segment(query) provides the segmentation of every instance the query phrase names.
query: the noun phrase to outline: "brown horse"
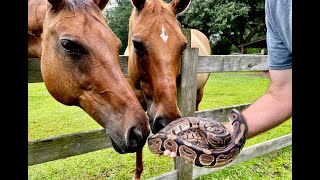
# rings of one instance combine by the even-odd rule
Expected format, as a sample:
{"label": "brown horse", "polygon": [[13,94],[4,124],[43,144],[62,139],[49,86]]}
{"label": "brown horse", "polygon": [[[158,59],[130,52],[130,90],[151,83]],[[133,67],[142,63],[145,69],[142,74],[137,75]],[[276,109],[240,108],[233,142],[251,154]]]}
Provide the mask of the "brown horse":
{"label": "brown horse", "polygon": [[[190,5],[190,0],[174,0],[167,4],[161,0],[131,0],[134,7],[129,22],[129,27],[128,46],[125,55],[129,56],[128,64],[129,78],[129,83],[134,89],[141,104],[147,112],[150,121],[152,132],[156,133],[172,121],[182,116],[177,104],[177,89],[176,82],[179,75],[179,67],[182,54],[187,44],[187,39],[183,34],[176,17],[177,14],[182,12]],[[204,34],[197,30],[191,29],[191,47],[195,47],[199,48],[199,55],[211,55],[211,50],[209,40]],[[199,104],[203,96],[204,86],[209,76],[209,73],[202,73],[197,75],[197,89],[196,110],[198,110]]]}
{"label": "brown horse", "polygon": [[[140,103],[147,112],[149,118],[152,131],[154,134],[158,132],[168,124],[182,116],[177,104],[177,79],[179,75],[179,68],[182,54],[187,45],[187,39],[182,32],[181,28],[175,16],[183,11],[190,5],[190,0],[173,0],[169,3],[166,3],[161,0],[131,0],[134,7],[129,22],[128,46],[124,55],[128,55],[128,66],[129,76],[128,81],[133,88]],[[195,47],[199,48],[199,55],[211,55],[211,50],[208,38],[198,30],[191,29],[191,47]],[[209,73],[197,74],[197,86],[196,111],[203,96],[204,86],[209,76]],[[137,156],[137,166],[142,166],[142,159],[142,155]],[[138,167],[142,171],[143,167]]]}
{"label": "brown horse", "polygon": [[61,103],[69,106],[73,105],[78,106],[91,116],[95,121],[103,127],[110,136],[114,149],[120,153],[128,153],[140,151],[145,143],[150,131],[147,115],[139,103],[132,89],[122,73],[119,62],[119,49],[121,42],[108,26],[103,15],[101,10],[106,6],[109,0],[28,0],[28,57],[40,57],[41,71],[44,83],[48,91],[55,99]]}

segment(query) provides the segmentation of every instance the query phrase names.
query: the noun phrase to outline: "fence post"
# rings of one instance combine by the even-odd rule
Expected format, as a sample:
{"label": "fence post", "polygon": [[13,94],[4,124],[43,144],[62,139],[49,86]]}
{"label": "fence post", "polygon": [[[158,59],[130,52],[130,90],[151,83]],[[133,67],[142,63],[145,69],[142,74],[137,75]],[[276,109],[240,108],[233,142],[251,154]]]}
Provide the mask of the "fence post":
{"label": "fence post", "polygon": [[182,28],[182,31],[184,35],[187,39],[188,42],[187,47],[191,47],[191,29],[189,28]]}
{"label": "fence post", "polygon": [[[195,116],[196,99],[197,77],[197,63],[199,48],[193,48],[187,47],[182,57],[181,61],[180,82],[176,84],[178,84],[178,105],[183,117],[190,116]],[[174,164],[174,168],[178,170],[178,180],[191,180],[192,178],[193,164],[187,162],[179,156],[175,158]]]}
{"label": "fence post", "polygon": [[42,76],[41,73],[40,58],[28,58],[28,83],[39,82],[43,82]]}

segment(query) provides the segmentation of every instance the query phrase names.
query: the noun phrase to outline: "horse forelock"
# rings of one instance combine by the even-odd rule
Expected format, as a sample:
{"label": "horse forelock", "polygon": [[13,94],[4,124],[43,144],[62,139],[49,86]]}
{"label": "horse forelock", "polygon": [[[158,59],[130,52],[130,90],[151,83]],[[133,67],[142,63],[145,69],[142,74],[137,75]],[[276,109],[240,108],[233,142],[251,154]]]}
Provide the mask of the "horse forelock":
{"label": "horse forelock", "polygon": [[[75,13],[75,12],[77,8],[79,9],[88,11],[89,7],[92,8],[94,9],[92,10],[99,12],[100,10],[98,6],[92,1],[88,0],[65,0],[64,3],[64,5],[62,7],[64,6],[74,13]],[[56,11],[57,14],[61,9],[62,8],[58,9]]]}
{"label": "horse forelock", "polygon": [[[159,15],[163,15],[163,13],[168,12],[172,12],[173,14],[173,11],[170,6],[167,5],[169,4],[162,0],[148,0],[145,7],[144,6],[144,11],[153,12],[151,13],[155,14],[159,16]],[[166,10],[168,11],[165,11]]]}
{"label": "horse forelock", "polygon": [[64,11],[69,13],[68,14],[72,13],[71,14],[71,16],[67,16],[63,15],[65,17],[59,17],[55,23],[53,24],[56,24],[62,20],[63,20],[66,18],[70,18],[74,17],[78,14],[82,14],[84,16],[88,17],[89,14],[91,14],[94,19],[98,19],[98,21],[102,19],[99,18],[101,18],[105,19],[102,12],[97,5],[98,4],[95,4],[93,0],[64,0],[63,3],[64,4],[61,4],[59,8],[50,10],[49,13],[53,17]]}
{"label": "horse forelock", "polygon": [[161,0],[149,0],[146,7],[144,8],[148,9],[149,8],[153,13],[160,14],[162,9],[164,6],[164,2]]}

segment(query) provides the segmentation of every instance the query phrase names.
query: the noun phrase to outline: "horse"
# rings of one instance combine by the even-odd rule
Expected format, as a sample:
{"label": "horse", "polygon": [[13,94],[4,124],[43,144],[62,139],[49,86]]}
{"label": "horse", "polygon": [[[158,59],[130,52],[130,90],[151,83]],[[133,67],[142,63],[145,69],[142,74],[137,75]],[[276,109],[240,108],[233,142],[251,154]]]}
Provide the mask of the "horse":
{"label": "horse", "polygon": [[[124,55],[128,55],[128,70],[129,76],[127,80],[134,90],[142,107],[147,111],[152,132],[154,135],[171,122],[182,116],[177,104],[177,88],[176,84],[179,77],[179,67],[182,55],[188,43],[187,39],[184,35],[177,19],[176,15],[183,12],[190,5],[190,0],[173,0],[168,3],[161,0],[131,0],[133,8],[129,21],[128,43],[127,50]],[[211,51],[209,40],[203,33],[195,29],[191,29],[191,47],[195,47],[199,48],[199,56],[210,55]],[[198,111],[201,100],[203,96],[204,86],[210,74],[208,73],[197,74],[197,84],[196,111]],[[142,159],[140,163],[142,167]]]}
{"label": "horse", "polygon": [[121,43],[119,39],[115,34],[108,26],[102,12],[109,0],[28,0],[28,57],[38,57],[40,60],[41,74],[46,88],[55,100],[67,106],[77,106],[82,109],[100,125],[103,127],[110,138],[114,149],[121,154],[141,151],[150,133],[149,121],[147,116],[121,70],[119,60],[119,50]]}
{"label": "horse", "polygon": [[[176,82],[179,75],[179,67],[182,54],[188,43],[186,38],[183,34],[178,22],[176,19],[176,15],[183,12],[190,5],[190,0],[174,0],[169,3],[166,3],[160,0],[131,0],[134,7],[129,20],[129,26],[128,45],[124,55],[128,55],[128,70],[129,76],[127,79],[135,91],[141,105],[147,111],[152,129],[152,133],[156,133],[172,121],[181,117],[181,113],[177,105],[177,97]],[[199,48],[199,56],[206,56],[211,54],[210,44],[208,38],[200,31],[195,29],[191,29],[191,47],[195,47]],[[208,79],[210,73],[197,73],[197,88],[196,111],[199,111],[199,103],[202,101],[204,86]]]}

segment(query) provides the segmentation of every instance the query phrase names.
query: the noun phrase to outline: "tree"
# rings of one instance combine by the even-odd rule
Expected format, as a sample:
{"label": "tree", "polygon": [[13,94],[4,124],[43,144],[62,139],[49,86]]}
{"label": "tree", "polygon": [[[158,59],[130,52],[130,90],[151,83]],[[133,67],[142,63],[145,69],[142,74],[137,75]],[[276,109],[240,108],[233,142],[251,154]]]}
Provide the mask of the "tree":
{"label": "tree", "polygon": [[121,41],[122,45],[119,52],[120,55],[123,54],[127,46],[128,36],[129,20],[131,13],[133,7],[130,0],[117,0],[115,6],[110,8],[107,8],[104,12],[106,19],[107,22],[109,26],[112,30],[118,37]]}
{"label": "tree", "polygon": [[238,46],[252,41],[252,40],[260,38],[265,37],[266,31],[265,25],[264,4],[265,0],[192,0],[190,6],[185,12],[178,16],[179,21],[184,28],[194,28],[199,30],[205,34],[214,44],[219,43],[219,40],[223,39],[227,39],[229,41],[240,50]]}

